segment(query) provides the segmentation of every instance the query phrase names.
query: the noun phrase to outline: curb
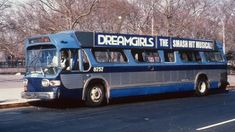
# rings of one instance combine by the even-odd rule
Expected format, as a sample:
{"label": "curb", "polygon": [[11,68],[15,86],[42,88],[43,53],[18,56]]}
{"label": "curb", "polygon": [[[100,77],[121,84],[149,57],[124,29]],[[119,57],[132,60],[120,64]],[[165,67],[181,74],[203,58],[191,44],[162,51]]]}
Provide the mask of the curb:
{"label": "curb", "polygon": [[40,102],[40,100],[36,100],[38,101],[30,101],[24,102],[10,103],[6,104],[8,103],[4,104],[0,104],[0,109],[13,108],[19,107],[23,107],[32,106],[32,103],[35,103],[33,104]]}

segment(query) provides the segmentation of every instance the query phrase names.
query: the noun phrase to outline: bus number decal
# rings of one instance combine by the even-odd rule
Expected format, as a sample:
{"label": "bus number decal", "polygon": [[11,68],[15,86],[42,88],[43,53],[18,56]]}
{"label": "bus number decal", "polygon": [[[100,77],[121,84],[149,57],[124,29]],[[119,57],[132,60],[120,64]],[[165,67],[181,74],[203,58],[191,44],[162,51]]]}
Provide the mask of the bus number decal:
{"label": "bus number decal", "polygon": [[95,72],[103,72],[104,67],[94,67],[93,70]]}

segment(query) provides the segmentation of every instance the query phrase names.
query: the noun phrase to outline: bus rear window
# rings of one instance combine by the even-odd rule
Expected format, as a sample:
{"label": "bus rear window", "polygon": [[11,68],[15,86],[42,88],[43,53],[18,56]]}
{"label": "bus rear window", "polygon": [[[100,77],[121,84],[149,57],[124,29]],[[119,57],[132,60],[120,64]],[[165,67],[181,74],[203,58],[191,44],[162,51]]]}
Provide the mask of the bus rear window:
{"label": "bus rear window", "polygon": [[205,58],[207,62],[223,62],[224,60],[221,53],[219,52],[205,52],[204,55],[205,53]]}
{"label": "bus rear window", "polygon": [[95,58],[97,62],[102,63],[126,63],[127,61],[127,59],[123,51],[121,50],[105,49],[95,49],[92,51]]}

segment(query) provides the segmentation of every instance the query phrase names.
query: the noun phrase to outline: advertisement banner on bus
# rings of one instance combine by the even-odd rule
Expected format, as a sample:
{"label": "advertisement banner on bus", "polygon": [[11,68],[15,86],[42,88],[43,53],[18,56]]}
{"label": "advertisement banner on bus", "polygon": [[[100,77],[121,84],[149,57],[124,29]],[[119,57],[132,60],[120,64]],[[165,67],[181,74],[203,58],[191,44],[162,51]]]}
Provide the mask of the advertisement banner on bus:
{"label": "advertisement banner on bus", "polygon": [[200,50],[213,50],[214,48],[214,42],[210,40],[191,39],[183,38],[170,37],[162,36],[158,36],[156,37],[152,36],[140,35],[124,34],[104,33],[95,33],[95,40],[94,47],[98,47],[123,48],[143,48],[162,49],[177,49],[175,50],[181,49]]}
{"label": "advertisement banner on bus", "polygon": [[171,37],[173,38],[167,37],[159,36],[155,39],[157,40],[156,45],[157,45],[157,49],[182,49],[199,50],[213,50],[214,48],[214,42],[210,40],[191,39],[183,38],[179,38]]}
{"label": "advertisement banner on bus", "polygon": [[115,34],[107,33],[96,33],[95,36],[95,47],[112,47],[129,48],[155,48],[155,37],[151,36],[138,35],[124,34]]}

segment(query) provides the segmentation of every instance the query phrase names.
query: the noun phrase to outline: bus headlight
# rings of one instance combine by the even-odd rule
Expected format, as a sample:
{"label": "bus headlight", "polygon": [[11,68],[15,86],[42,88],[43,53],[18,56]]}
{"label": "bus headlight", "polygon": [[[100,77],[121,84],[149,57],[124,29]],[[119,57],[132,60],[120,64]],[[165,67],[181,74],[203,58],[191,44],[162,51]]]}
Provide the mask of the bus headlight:
{"label": "bus headlight", "polygon": [[62,83],[58,80],[51,80],[50,82],[50,86],[60,86],[61,84]]}
{"label": "bus headlight", "polygon": [[48,87],[50,84],[48,79],[43,79],[41,83],[43,87]]}

